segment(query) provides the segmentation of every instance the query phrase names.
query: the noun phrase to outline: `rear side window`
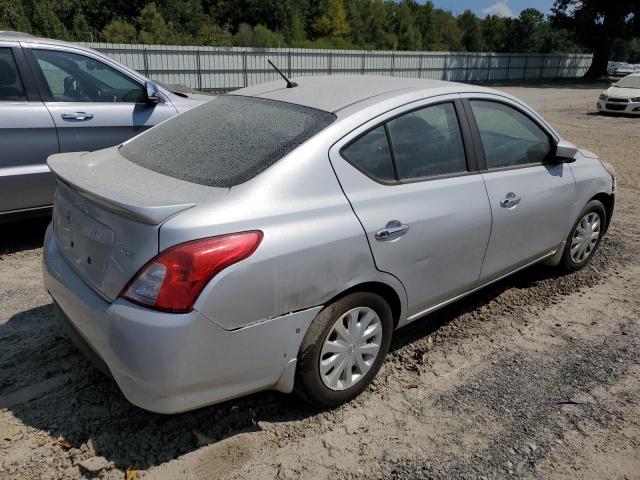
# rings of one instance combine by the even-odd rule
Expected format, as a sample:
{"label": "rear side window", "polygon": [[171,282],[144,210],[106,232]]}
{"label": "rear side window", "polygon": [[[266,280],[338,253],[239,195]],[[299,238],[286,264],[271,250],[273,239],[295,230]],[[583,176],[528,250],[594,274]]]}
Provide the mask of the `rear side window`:
{"label": "rear side window", "polygon": [[217,187],[230,187],[250,180],[334,121],[336,117],[331,113],[298,105],[260,98],[231,95],[223,95],[165,122],[123,145],[119,150],[124,157],[141,166],[165,175],[194,183]]}
{"label": "rear side window", "polygon": [[535,164],[543,162],[551,151],[551,143],[549,137],[538,125],[525,115],[512,107],[497,102],[473,100],[470,103],[479,129],[488,169],[510,167],[531,164]]}
{"label": "rear side window", "polygon": [[443,103],[407,113],[388,122],[388,127],[400,181],[461,173],[467,171],[465,154],[463,141],[455,109],[452,103]]}
{"label": "rear side window", "polygon": [[342,150],[342,155],[352,164],[370,176],[383,181],[394,181],[395,177],[392,159],[384,126],[379,126],[362,136]]}
{"label": "rear side window", "polygon": [[0,48],[0,101],[25,101],[26,98],[24,90],[11,49],[7,48]]}

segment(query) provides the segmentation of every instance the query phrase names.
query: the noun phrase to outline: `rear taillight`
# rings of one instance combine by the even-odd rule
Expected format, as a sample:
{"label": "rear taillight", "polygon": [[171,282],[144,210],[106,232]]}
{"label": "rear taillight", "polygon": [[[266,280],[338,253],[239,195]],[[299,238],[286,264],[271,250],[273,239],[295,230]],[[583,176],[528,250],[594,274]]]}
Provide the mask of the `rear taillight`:
{"label": "rear taillight", "polygon": [[209,281],[222,270],[250,256],[261,242],[263,235],[261,231],[245,232],[196,240],[174,246],[164,251],[145,265],[133,278],[120,295],[130,301],[152,308],[168,312],[183,313],[191,311],[195,301]]}

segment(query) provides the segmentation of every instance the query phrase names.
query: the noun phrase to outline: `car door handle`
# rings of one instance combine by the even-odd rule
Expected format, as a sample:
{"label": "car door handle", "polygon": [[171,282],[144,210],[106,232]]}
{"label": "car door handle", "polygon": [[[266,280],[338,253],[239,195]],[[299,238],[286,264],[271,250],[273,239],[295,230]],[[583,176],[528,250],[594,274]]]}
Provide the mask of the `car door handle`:
{"label": "car door handle", "polygon": [[501,202],[500,200],[500,206],[504,208],[512,208],[519,204],[522,199],[523,198],[519,195],[518,195],[513,192],[509,192],[506,196]]}
{"label": "car door handle", "polygon": [[394,220],[389,222],[388,222],[385,228],[378,230],[375,234],[376,240],[381,241],[391,241],[396,239],[405,234],[409,230],[409,226],[400,222],[401,221]]}
{"label": "car door handle", "polygon": [[93,114],[92,113],[80,112],[68,112],[66,113],[62,113],[61,116],[63,120],[74,121],[85,121],[89,120],[93,118]]}

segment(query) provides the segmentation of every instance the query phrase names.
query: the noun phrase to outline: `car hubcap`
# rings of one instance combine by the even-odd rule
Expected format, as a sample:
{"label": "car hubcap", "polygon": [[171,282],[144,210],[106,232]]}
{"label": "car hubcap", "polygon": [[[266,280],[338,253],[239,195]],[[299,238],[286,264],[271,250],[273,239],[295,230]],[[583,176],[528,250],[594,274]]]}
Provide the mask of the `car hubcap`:
{"label": "car hubcap", "polygon": [[592,212],[583,216],[578,225],[571,240],[570,253],[571,260],[575,263],[580,263],[586,260],[592,253],[597,243],[600,233],[601,222],[600,217],[597,213]]}
{"label": "car hubcap", "polygon": [[332,327],[323,344],[319,362],[320,375],[325,386],[333,390],[343,390],[349,388],[362,379],[374,364],[379,353],[382,339],[382,326],[380,318],[373,309],[366,307],[357,307],[343,314]]}

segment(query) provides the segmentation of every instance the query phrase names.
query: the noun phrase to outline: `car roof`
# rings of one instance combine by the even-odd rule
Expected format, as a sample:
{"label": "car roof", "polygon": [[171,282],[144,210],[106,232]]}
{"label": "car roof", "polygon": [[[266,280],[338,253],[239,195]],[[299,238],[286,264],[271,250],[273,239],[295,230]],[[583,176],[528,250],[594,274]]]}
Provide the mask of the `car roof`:
{"label": "car roof", "polygon": [[229,94],[259,97],[292,103],[335,113],[340,110],[371,98],[390,94],[394,92],[401,93],[407,93],[411,91],[427,91],[431,90],[438,94],[458,93],[470,90],[495,93],[495,91],[487,88],[439,80],[411,78],[402,78],[385,76],[349,75],[333,75],[329,76],[298,77],[290,79],[298,85],[292,88],[287,88],[284,80],[275,81],[244,88],[231,92]]}
{"label": "car roof", "polygon": [[19,42],[31,42],[56,45],[71,46],[84,50],[88,50],[87,49],[72,43],[60,40],[36,36],[28,33],[16,31],[4,31],[0,30],[0,41]]}

